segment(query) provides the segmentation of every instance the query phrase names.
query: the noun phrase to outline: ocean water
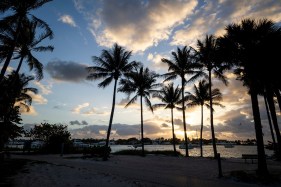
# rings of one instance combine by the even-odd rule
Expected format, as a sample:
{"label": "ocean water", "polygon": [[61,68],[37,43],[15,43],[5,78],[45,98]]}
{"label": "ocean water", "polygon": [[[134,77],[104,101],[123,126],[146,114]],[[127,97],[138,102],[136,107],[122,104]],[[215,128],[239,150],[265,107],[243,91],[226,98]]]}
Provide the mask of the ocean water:
{"label": "ocean water", "polygon": [[[232,148],[226,148],[222,145],[217,145],[217,152],[220,153],[221,157],[224,158],[241,158],[242,154],[257,154],[257,147],[255,146],[250,146],[236,145]],[[144,145],[145,150],[149,151],[162,150],[160,151],[167,150],[173,150],[173,145]],[[135,148],[130,145],[112,145],[110,146],[113,154],[113,152],[116,152],[122,150],[135,150]],[[213,149],[212,145],[203,145],[203,156],[206,157],[213,157]],[[189,155],[192,156],[200,156],[200,147],[197,148],[189,149]],[[271,156],[274,152],[271,150],[265,149],[265,152],[267,156]],[[185,149],[179,149],[179,145],[176,145],[177,152],[178,151],[180,151],[184,156],[185,154]],[[138,147],[137,150],[141,150],[141,147]]]}

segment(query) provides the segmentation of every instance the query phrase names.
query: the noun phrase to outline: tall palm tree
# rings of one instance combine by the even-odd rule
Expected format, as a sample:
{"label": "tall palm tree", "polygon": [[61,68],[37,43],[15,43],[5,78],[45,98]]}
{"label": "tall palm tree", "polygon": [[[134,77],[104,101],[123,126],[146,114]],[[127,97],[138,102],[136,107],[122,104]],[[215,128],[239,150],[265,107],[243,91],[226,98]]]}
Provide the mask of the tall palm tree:
{"label": "tall palm tree", "polygon": [[18,66],[16,70],[16,73],[20,73],[19,72],[23,62],[25,58],[27,62],[31,71],[34,67],[37,75],[37,79],[39,80],[43,78],[43,66],[37,58],[36,59],[32,53],[33,52],[38,52],[53,51],[53,46],[38,46],[41,42],[47,38],[52,39],[52,32],[48,31],[48,30],[44,32],[39,35],[35,32],[38,27],[38,22],[36,21],[26,21],[25,31],[21,32],[18,39],[18,46],[16,50],[17,54],[14,59],[20,59]]}
{"label": "tall palm tree", "polygon": [[[218,56],[218,46],[216,40],[216,38],[212,35],[206,35],[205,39],[202,41],[198,40],[197,43],[197,47],[198,49],[197,54],[199,59],[202,64],[206,69],[208,73],[209,89],[209,93],[213,92],[212,91],[212,73],[218,78],[223,81],[224,84],[227,85],[227,81],[225,76],[223,74],[223,70],[227,68],[229,66],[224,66],[218,59],[217,54]],[[210,122],[211,130],[212,140],[214,155],[215,159],[217,157],[217,153],[216,142],[214,126],[213,117],[213,109],[212,111],[213,105],[213,99],[211,94],[209,94],[210,110]]]}
{"label": "tall palm tree", "polygon": [[[169,66],[168,71],[169,72],[163,75],[165,77],[165,81],[177,79],[175,78],[180,77],[181,81],[181,86],[182,98],[184,98],[184,88],[187,83],[196,80],[196,79],[204,74],[204,72],[200,71],[201,66],[197,62],[195,58],[194,57],[194,52],[193,48],[187,48],[187,46],[186,46],[181,49],[177,47],[177,52],[172,52],[172,54],[173,60],[165,59],[166,58],[161,59],[162,62],[167,64]],[[182,106],[183,120],[184,134],[186,150],[186,157],[188,157],[189,156],[188,151],[188,146],[186,130],[185,108],[185,101],[186,100],[182,99]],[[186,79],[186,75],[192,75],[192,77],[188,80]]]}
{"label": "tall palm tree", "polygon": [[136,94],[130,100],[125,107],[127,107],[133,103],[140,97],[141,113],[141,134],[142,152],[142,156],[144,156],[145,155],[144,150],[144,146],[143,125],[143,98],[145,102],[145,103],[152,112],[153,112],[153,108],[151,103],[150,100],[151,94],[155,93],[158,91],[155,89],[161,85],[156,83],[156,80],[158,76],[155,72],[151,71],[147,68],[145,68],[142,66],[129,73],[128,73],[125,79],[121,79],[120,83],[120,87],[118,91],[126,93],[129,96],[134,93]]}
{"label": "tall palm tree", "polygon": [[[258,174],[261,176],[267,175],[268,171],[267,166],[264,148],[263,136],[258,99],[258,94],[263,90],[270,80],[274,85],[278,79],[279,81],[279,69],[276,65],[275,61],[271,56],[275,56],[277,55],[271,52],[278,52],[273,48],[281,44],[276,43],[276,38],[271,34],[277,32],[272,21],[266,20],[266,19],[257,21],[249,19],[244,19],[240,24],[231,24],[226,27],[226,33],[220,40],[221,50],[229,57],[225,57],[227,61],[234,63],[234,72],[237,76],[237,79],[242,81],[244,85],[248,88],[252,104],[252,108],[256,134],[258,158]],[[271,37],[271,41],[267,39]]]}
{"label": "tall palm tree", "polygon": [[94,66],[88,67],[87,68],[88,72],[89,70],[89,74],[87,77],[88,80],[98,80],[103,79],[101,80],[103,81],[98,84],[99,87],[104,88],[108,86],[113,80],[114,82],[113,99],[111,112],[108,129],[107,134],[106,143],[106,147],[108,147],[112,124],[115,106],[116,93],[118,81],[122,76],[132,71],[132,69],[138,67],[140,63],[133,61],[134,62],[129,62],[130,56],[131,58],[132,51],[126,51],[124,47],[117,45],[119,44],[114,44],[114,46],[109,50],[102,50],[102,52],[100,56],[94,56],[93,58]]}
{"label": "tall palm tree", "polygon": [[163,86],[157,93],[153,94],[153,97],[159,98],[162,102],[163,103],[155,104],[153,106],[153,108],[165,107],[163,108],[167,109],[171,109],[171,118],[172,128],[173,146],[175,156],[177,155],[176,151],[174,127],[173,112],[173,110],[174,108],[181,109],[175,105],[180,104],[182,99],[181,94],[181,89],[177,86],[175,89],[173,83],[172,83],[165,86]]}
{"label": "tall palm tree", "polygon": [[33,15],[30,12],[37,9],[42,6],[48,2],[53,1],[51,0],[23,0],[25,1],[19,0],[1,0],[0,3],[0,12],[4,13],[7,12],[12,13],[12,15],[9,15],[0,21],[1,28],[0,26],[0,29],[2,33],[8,26],[13,25],[15,29],[15,36],[12,44],[11,49],[5,58],[5,61],[0,74],[0,82],[1,82],[5,74],[7,68],[10,62],[13,55],[14,49],[15,49],[18,42],[18,39],[20,32],[25,30],[24,25],[21,24],[24,23],[24,20],[31,20],[35,21],[36,20],[39,24],[38,26],[42,29],[52,33],[51,29],[50,28],[47,23]]}
{"label": "tall palm tree", "polygon": [[[194,94],[187,92],[188,94],[189,101],[186,105],[190,107],[199,106],[197,105],[201,106],[201,119],[200,138],[200,156],[203,157],[202,141],[203,127],[203,107],[205,106],[210,109],[210,104],[209,87],[209,83],[206,82],[206,80],[203,80],[199,81],[198,86],[197,86],[194,84],[193,90]],[[222,99],[222,95],[219,89],[215,88],[217,89],[212,89],[211,95],[213,103],[211,104],[216,105],[221,107],[225,107],[219,103]]]}

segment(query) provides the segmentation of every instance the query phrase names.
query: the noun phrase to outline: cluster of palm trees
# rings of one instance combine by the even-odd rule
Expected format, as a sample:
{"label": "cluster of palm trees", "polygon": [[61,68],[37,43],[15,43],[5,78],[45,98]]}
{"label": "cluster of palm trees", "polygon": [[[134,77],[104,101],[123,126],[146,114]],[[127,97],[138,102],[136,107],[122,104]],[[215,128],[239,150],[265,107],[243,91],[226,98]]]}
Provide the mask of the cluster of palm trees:
{"label": "cluster of palm trees", "polygon": [[[51,0],[1,0],[0,5],[0,12],[6,14],[7,16],[0,20],[0,65],[2,66],[0,76],[0,125],[0,150],[7,139],[12,138],[21,133],[21,129],[16,125],[20,123],[21,119],[20,114],[22,110],[29,111],[29,106],[31,105],[32,99],[29,94],[33,93],[37,93],[37,89],[33,88],[27,87],[30,81],[34,80],[34,76],[27,76],[23,74],[20,74],[20,70],[24,61],[28,64],[30,70],[35,70],[37,80],[41,80],[43,77],[43,65],[33,54],[33,52],[53,51],[53,46],[40,46],[40,44],[44,39],[53,39],[53,33],[47,23],[35,16],[31,14],[31,11],[35,10]],[[7,70],[11,62],[15,62],[18,61],[17,67],[15,71],[9,72]]]}
{"label": "cluster of palm trees", "polygon": [[[278,65],[278,51],[280,51],[281,35],[281,28],[271,21],[266,19],[259,20],[245,19],[241,23],[231,24],[226,27],[226,34],[217,38],[212,35],[207,35],[202,41],[198,40],[196,49],[189,47],[177,48],[177,52],[172,52],[172,60],[163,58],[161,61],[169,66],[167,73],[160,75],[146,68],[139,62],[129,62],[132,51],[127,51],[116,43],[111,50],[103,50],[101,56],[93,58],[95,65],[88,68],[89,72],[88,80],[94,80],[103,79],[99,86],[104,88],[114,80],[114,90],[112,108],[108,128],[106,146],[108,146],[114,111],[116,91],[124,92],[129,96],[135,94],[129,101],[126,107],[135,102],[140,96],[141,112],[141,131],[143,140],[143,99],[148,107],[152,112],[154,108],[163,107],[171,109],[172,134],[175,139],[173,120],[173,109],[176,108],[182,111],[185,142],[187,147],[187,140],[185,116],[186,107],[201,106],[202,116],[200,139],[201,139],[201,156],[203,155],[202,150],[203,114],[203,105],[210,109],[210,122],[213,145],[214,157],[217,156],[216,142],[213,118],[214,105],[225,107],[219,103],[222,99],[222,95],[219,89],[213,87],[212,78],[218,78],[227,86],[228,82],[224,72],[232,71],[237,75],[237,79],[242,81],[244,85],[248,88],[252,103],[253,115],[257,142],[258,158],[258,174],[268,174],[265,156],[261,121],[260,116],[258,99],[258,95],[263,95],[266,100],[269,109],[268,113],[273,124],[272,135],[277,137],[276,155],[279,160],[281,157],[280,152],[281,148],[280,131],[278,127],[276,111],[274,102],[277,100],[280,108],[281,106],[279,70]],[[199,80],[198,85],[194,84],[193,93],[189,92],[185,92],[185,85]],[[173,83],[164,83],[180,77],[181,85],[174,87]],[[153,105],[150,101],[150,97],[155,97],[160,99],[162,103]],[[157,78],[165,78],[161,83],[157,83]],[[188,156],[188,148],[186,147],[186,156]],[[117,89],[117,83],[121,86]],[[144,149],[142,140],[142,150]],[[175,144],[174,151],[176,151]]]}

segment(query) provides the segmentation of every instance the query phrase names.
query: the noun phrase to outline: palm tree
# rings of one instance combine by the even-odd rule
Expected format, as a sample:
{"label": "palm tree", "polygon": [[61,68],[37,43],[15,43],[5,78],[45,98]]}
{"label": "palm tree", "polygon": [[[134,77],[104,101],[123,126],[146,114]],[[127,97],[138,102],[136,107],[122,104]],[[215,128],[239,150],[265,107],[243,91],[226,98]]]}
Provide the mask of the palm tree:
{"label": "palm tree", "polygon": [[1,128],[0,135],[0,151],[3,146],[3,143],[8,140],[8,138],[16,137],[22,132],[22,128],[17,126],[17,124],[20,124],[21,119],[20,114],[21,110],[30,111],[29,105],[30,107],[33,98],[28,94],[33,93],[37,94],[37,89],[29,87],[27,87],[29,82],[35,78],[31,76],[26,76],[23,74],[18,74],[13,72],[9,76],[4,78],[2,84],[0,85],[2,90],[0,94],[1,99],[0,104],[0,130]]}
{"label": "palm tree", "polygon": [[[162,62],[167,64],[169,66],[168,73],[164,74],[163,76],[165,77],[165,81],[172,80],[176,79],[178,77],[182,78],[181,79],[181,86],[182,98],[184,98],[184,88],[187,83],[196,80],[196,79],[204,74],[204,72],[200,71],[201,66],[197,62],[195,58],[194,57],[194,53],[195,51],[191,48],[187,48],[187,46],[186,46],[181,49],[177,47],[177,52],[172,52],[173,60],[165,59],[166,58],[161,59]],[[183,120],[184,134],[186,150],[186,157],[188,157],[188,146],[186,130],[185,109],[185,101],[186,100],[182,99],[182,106]],[[188,80],[186,79],[186,75],[194,75]]]}
{"label": "palm tree", "polygon": [[[206,35],[205,39],[202,41],[198,40],[197,42],[197,46],[198,50],[197,53],[199,60],[206,69],[208,72],[209,89],[209,93],[213,92],[212,91],[212,72],[215,76],[215,77],[220,79],[226,85],[227,85],[227,81],[225,76],[223,74],[223,70],[227,68],[228,68],[228,66],[224,66],[218,59],[218,46],[216,40],[216,38],[212,35]],[[215,159],[217,156],[217,152],[215,135],[213,117],[213,99],[211,94],[209,94],[210,110],[210,124],[211,128],[212,140],[214,155]]]}
{"label": "palm tree", "polygon": [[15,51],[19,54],[13,59],[20,59],[20,61],[16,70],[16,73],[19,73],[23,60],[26,59],[29,66],[30,70],[35,69],[37,75],[37,79],[39,80],[43,78],[43,66],[38,59],[33,56],[32,51],[37,52],[53,51],[53,46],[38,46],[43,40],[47,38],[52,39],[52,34],[51,32],[47,30],[48,31],[41,33],[40,33],[39,37],[37,32],[36,34],[36,30],[38,27],[38,22],[36,21],[26,21],[25,27],[26,29],[25,31],[20,33],[18,40],[19,44],[18,49]]}
{"label": "palm tree", "polygon": [[42,6],[46,3],[51,1],[53,0],[23,0],[25,1],[19,0],[1,0],[0,3],[0,12],[4,13],[7,12],[11,12],[14,14],[6,16],[4,19],[3,18],[0,22],[1,27],[0,28],[1,32],[5,31],[6,29],[10,27],[10,25],[14,26],[15,32],[15,36],[11,47],[9,48],[11,49],[5,58],[5,61],[0,74],[0,82],[1,82],[5,74],[7,68],[13,55],[14,50],[17,45],[20,32],[24,31],[25,29],[23,23],[27,20],[31,20],[36,21],[40,24],[38,26],[42,29],[47,31],[48,32],[52,33],[52,32],[47,23],[46,23],[42,20],[31,14],[30,15],[30,11],[35,10]]}
{"label": "palm tree", "polygon": [[100,56],[101,57],[94,56],[93,58],[94,66],[88,67],[87,68],[90,74],[87,77],[88,80],[96,80],[103,79],[103,81],[98,84],[99,87],[104,88],[108,86],[113,80],[114,82],[113,99],[111,112],[108,129],[107,134],[106,143],[106,147],[108,147],[112,124],[115,106],[116,91],[117,89],[118,79],[129,72],[134,68],[138,67],[140,63],[133,61],[134,62],[129,62],[130,56],[131,58],[132,51],[127,51],[122,47],[117,44],[114,44],[113,48],[110,50],[103,50]]}
{"label": "palm tree", "polygon": [[[278,72],[279,70],[271,56],[277,55],[273,51],[277,52],[275,48],[278,44],[275,36],[274,38],[272,34],[277,32],[272,21],[266,20],[257,21],[249,19],[245,19],[239,24],[231,24],[226,27],[227,32],[220,40],[221,49],[227,57],[227,61],[235,64],[234,72],[237,76],[237,79],[243,81],[244,86],[248,88],[252,104],[252,108],[256,134],[258,158],[258,174],[261,176],[267,175],[268,173],[264,148],[263,136],[258,99],[258,95],[265,87],[265,83],[268,83],[270,79],[276,86],[276,81],[280,80]],[[271,38],[270,42],[268,42],[268,38]],[[263,62],[267,62],[266,66]]]}
{"label": "palm tree", "polygon": [[[203,107],[205,106],[210,109],[210,104],[209,87],[209,83],[206,82],[206,80],[202,80],[200,81],[199,82],[197,87],[194,83],[194,85],[193,90],[194,94],[187,92],[188,93],[189,103],[187,103],[187,106],[192,107],[200,105],[201,107],[201,119],[200,138],[200,156],[203,157],[202,141],[203,127]],[[219,103],[222,99],[222,95],[218,88],[215,89],[212,89],[211,95],[213,103],[213,105],[217,105],[223,107],[225,107]]]}
{"label": "palm tree", "polygon": [[144,156],[145,155],[144,150],[144,146],[143,125],[143,98],[145,102],[145,103],[152,112],[153,112],[153,108],[151,103],[150,100],[150,95],[157,92],[156,88],[160,86],[161,85],[156,83],[156,79],[159,75],[152,71],[151,71],[147,68],[145,68],[142,66],[138,68],[135,68],[135,71],[128,73],[125,79],[121,79],[120,83],[120,87],[118,91],[126,93],[129,98],[131,94],[135,93],[135,95],[130,100],[125,107],[127,107],[133,103],[140,97],[141,113],[141,134],[142,152],[142,156]]}
{"label": "palm tree", "polygon": [[163,108],[167,109],[171,109],[171,118],[172,128],[173,146],[175,156],[177,155],[176,151],[174,127],[173,116],[173,110],[174,108],[181,109],[175,105],[181,103],[181,89],[177,86],[175,89],[173,83],[172,83],[165,86],[163,86],[157,93],[153,94],[153,97],[159,98],[162,102],[163,103],[155,104],[153,106],[153,108],[165,107]]}

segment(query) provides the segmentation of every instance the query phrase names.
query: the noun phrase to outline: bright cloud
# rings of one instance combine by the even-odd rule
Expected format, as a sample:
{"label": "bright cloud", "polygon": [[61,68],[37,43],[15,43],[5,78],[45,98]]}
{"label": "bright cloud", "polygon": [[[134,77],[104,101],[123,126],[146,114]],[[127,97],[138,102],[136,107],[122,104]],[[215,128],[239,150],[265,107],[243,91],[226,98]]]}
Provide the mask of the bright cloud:
{"label": "bright cloud", "polygon": [[73,27],[77,27],[77,26],[73,18],[71,17],[73,16],[67,15],[62,15],[58,20]]}
{"label": "bright cloud", "polygon": [[224,29],[226,25],[231,23],[238,22],[246,18],[261,19],[265,18],[270,19],[276,22],[281,22],[281,4],[274,0],[270,0],[266,1],[260,0],[235,1],[231,0],[213,0],[211,1],[206,1],[201,7],[197,9],[195,14],[189,17],[191,22],[182,29],[176,31],[173,37],[171,44],[174,45],[188,45],[195,46],[197,39],[201,39],[207,34],[211,34],[220,35],[224,33]]}
{"label": "bright cloud", "polygon": [[87,103],[82,103],[84,104],[79,105],[73,109],[72,108],[72,112],[76,114],[80,114],[81,110],[89,106],[91,104]]}
{"label": "bright cloud", "polygon": [[48,102],[48,100],[41,95],[39,94],[35,94],[32,92],[30,92],[26,93],[32,97],[32,102],[36,104],[47,104]]}
{"label": "bright cloud", "polygon": [[75,0],[77,9],[81,11],[81,8],[84,8],[85,15],[91,14],[91,21],[89,28],[99,45],[106,46],[110,46],[115,42],[125,46],[130,46],[131,49],[135,51],[143,51],[152,46],[156,46],[160,41],[168,39],[173,29],[177,26],[183,24],[186,18],[193,13],[193,11],[197,4],[197,0],[188,0],[166,1],[159,0],[137,1],[126,0],[122,1],[108,0],[102,1],[102,8],[95,12],[89,10],[85,10],[85,6],[81,5],[86,2]]}
{"label": "bright cloud", "polygon": [[43,95],[47,95],[53,92],[52,91],[51,88],[52,90],[52,84],[44,85],[40,82],[39,81],[35,81],[34,83],[38,88],[39,86],[40,92],[42,92]]}

